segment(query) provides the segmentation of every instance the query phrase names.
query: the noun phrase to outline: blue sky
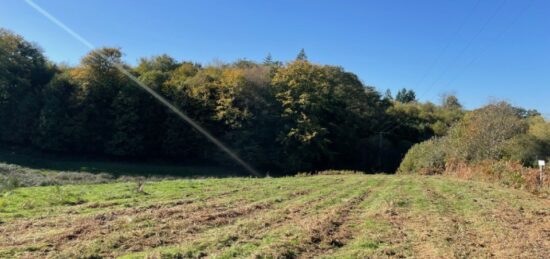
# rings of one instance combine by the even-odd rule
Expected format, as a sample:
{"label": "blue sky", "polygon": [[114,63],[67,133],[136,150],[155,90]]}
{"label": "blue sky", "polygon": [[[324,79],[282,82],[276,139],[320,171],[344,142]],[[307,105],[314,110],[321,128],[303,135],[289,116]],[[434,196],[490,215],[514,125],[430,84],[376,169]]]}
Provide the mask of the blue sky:
{"label": "blue sky", "polygon": [[[394,94],[402,87],[414,89],[420,99],[438,102],[442,93],[455,93],[467,108],[478,107],[492,100],[505,100],[525,108],[536,108],[550,118],[550,0],[432,0],[328,1],[284,0],[262,1],[254,0],[218,1],[196,0],[177,1],[159,0],[154,1],[62,0],[51,1],[34,0],[42,7],[95,45],[121,47],[128,63],[135,64],[140,57],[166,53],[180,60],[189,60],[207,64],[215,60],[232,61],[241,58],[260,61],[270,52],[275,59],[285,61],[292,60],[301,48],[305,48],[310,60],[316,63],[338,65],[358,75],[365,84],[375,86],[381,91],[391,89]],[[52,61],[75,64],[89,51],[86,47],[35,11],[22,0],[3,0],[0,4],[0,26],[11,30],[40,45]]]}

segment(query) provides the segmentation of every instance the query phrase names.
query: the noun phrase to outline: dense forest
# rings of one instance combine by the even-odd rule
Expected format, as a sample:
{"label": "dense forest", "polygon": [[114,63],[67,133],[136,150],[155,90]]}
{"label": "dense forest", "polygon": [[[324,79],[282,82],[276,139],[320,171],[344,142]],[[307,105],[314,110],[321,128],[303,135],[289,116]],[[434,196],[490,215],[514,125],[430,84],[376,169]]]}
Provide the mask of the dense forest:
{"label": "dense forest", "polygon": [[[403,89],[394,96],[387,90],[383,95],[373,87],[363,84],[356,75],[337,66],[320,65],[309,62],[303,49],[292,62],[280,62],[268,55],[262,63],[242,59],[232,63],[204,65],[188,61],[179,61],[167,55],[142,58],[135,67],[123,62],[121,49],[114,48],[101,48],[90,52],[75,66],[56,64],[47,59],[38,46],[9,31],[0,30],[0,140],[2,145],[32,147],[42,151],[89,156],[104,156],[119,159],[163,159],[167,161],[213,163],[234,166],[232,161],[199,133],[140,88],[116,67],[123,66],[142,82],[160,94],[230,147],[244,160],[261,170],[276,173],[286,173],[327,169],[356,169],[370,172],[395,171],[410,147],[423,141],[439,142],[451,129],[453,134],[460,134],[457,124],[464,125],[465,113],[469,124],[476,125],[476,120],[484,120],[464,110],[456,97],[452,95],[443,96],[440,104],[417,102],[414,91]],[[511,111],[517,118],[538,117],[537,111],[528,111],[510,106],[506,111]],[[516,131],[526,131],[528,127],[518,122]],[[526,137],[515,141],[530,141]]]}

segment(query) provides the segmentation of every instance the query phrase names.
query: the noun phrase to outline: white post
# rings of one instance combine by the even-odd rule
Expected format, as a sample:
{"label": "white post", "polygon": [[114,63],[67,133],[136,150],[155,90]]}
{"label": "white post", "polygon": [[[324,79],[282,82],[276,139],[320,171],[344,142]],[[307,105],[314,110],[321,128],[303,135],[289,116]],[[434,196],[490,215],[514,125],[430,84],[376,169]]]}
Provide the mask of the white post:
{"label": "white post", "polygon": [[544,180],[544,172],[543,170],[545,166],[545,161],[543,160],[538,160],[538,163],[540,171],[540,176],[539,176],[541,188],[543,186]]}

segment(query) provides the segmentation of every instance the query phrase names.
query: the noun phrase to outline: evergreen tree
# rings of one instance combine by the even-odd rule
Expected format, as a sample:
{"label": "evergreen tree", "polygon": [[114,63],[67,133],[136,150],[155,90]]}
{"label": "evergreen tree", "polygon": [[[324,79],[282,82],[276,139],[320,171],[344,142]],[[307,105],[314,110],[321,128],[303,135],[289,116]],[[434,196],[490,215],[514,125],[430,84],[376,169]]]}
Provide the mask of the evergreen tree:
{"label": "evergreen tree", "polygon": [[416,95],[414,91],[412,90],[408,90],[404,88],[397,92],[397,94],[395,100],[400,102],[403,103],[415,102],[416,100]]}
{"label": "evergreen tree", "polygon": [[298,54],[296,58],[297,61],[308,61],[308,58],[305,52],[304,48],[302,48]]}
{"label": "evergreen tree", "polygon": [[384,99],[389,100],[393,100],[393,97],[390,89],[387,89],[384,94]]}
{"label": "evergreen tree", "polygon": [[273,65],[274,63],[271,53],[268,53],[266,57],[264,59],[263,64],[269,66]]}

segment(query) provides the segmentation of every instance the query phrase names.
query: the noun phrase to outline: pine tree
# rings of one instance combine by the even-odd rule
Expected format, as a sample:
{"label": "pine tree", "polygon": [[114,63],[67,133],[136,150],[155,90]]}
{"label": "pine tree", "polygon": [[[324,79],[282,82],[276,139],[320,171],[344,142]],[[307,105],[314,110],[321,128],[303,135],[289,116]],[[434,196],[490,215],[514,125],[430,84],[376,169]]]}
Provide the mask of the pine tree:
{"label": "pine tree", "polygon": [[271,53],[268,53],[266,57],[264,59],[263,63],[264,65],[268,65],[269,66],[274,64],[273,59]]}
{"label": "pine tree", "polygon": [[384,99],[389,100],[393,100],[393,97],[390,89],[387,89],[384,95]]}
{"label": "pine tree", "polygon": [[412,90],[408,90],[404,88],[402,90],[398,91],[398,92],[395,99],[400,102],[403,103],[407,103],[416,101],[416,95],[414,91]]}
{"label": "pine tree", "polygon": [[302,48],[298,54],[296,58],[297,61],[308,61],[308,58],[305,52],[304,48]]}

